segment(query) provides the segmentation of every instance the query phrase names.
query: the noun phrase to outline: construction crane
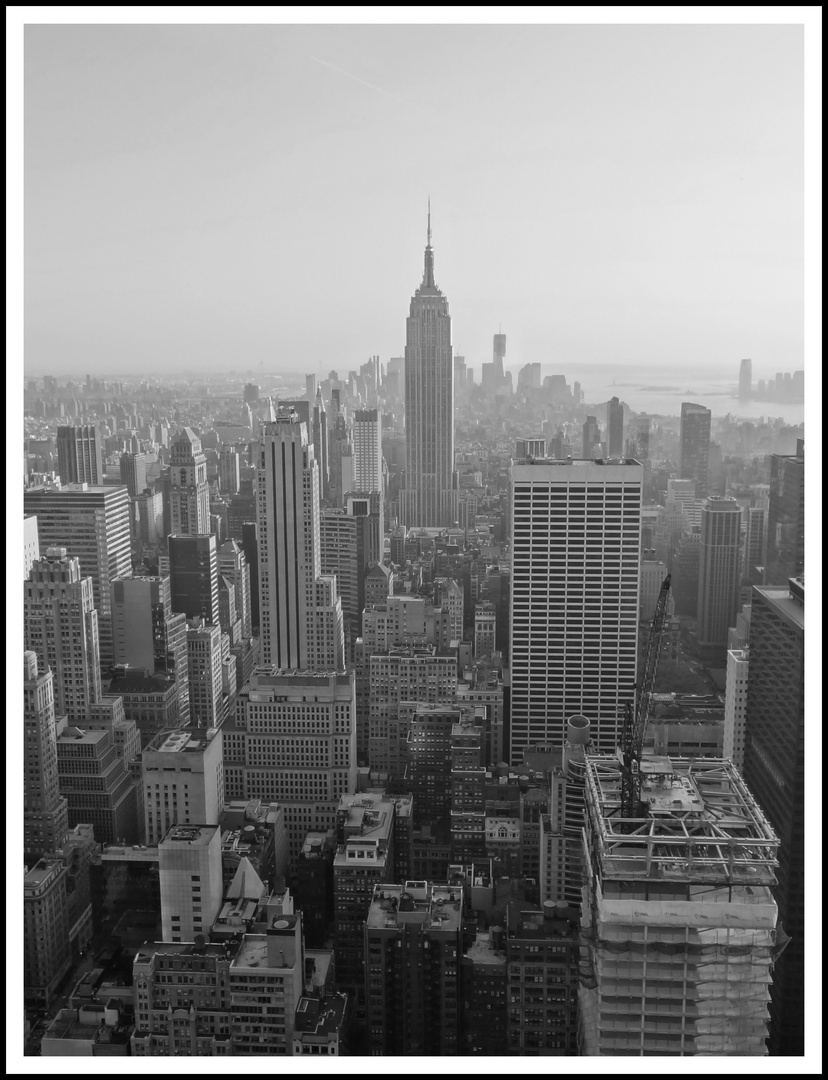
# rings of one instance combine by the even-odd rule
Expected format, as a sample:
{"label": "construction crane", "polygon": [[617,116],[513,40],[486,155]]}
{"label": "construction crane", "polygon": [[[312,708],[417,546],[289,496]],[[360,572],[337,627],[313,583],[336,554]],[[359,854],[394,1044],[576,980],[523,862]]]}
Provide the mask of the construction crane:
{"label": "construction crane", "polygon": [[622,767],[621,802],[620,817],[628,820],[642,817],[640,768],[644,737],[649,717],[664,627],[671,576],[667,574],[660,589],[650,630],[642,678],[638,684],[635,704],[626,703],[621,745],[618,749],[618,757]]}

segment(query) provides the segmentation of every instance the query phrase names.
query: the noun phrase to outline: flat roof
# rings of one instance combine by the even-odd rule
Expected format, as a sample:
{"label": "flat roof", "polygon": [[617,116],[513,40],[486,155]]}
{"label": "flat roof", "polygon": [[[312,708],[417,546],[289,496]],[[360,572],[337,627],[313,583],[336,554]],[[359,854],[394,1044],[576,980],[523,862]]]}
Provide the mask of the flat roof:
{"label": "flat roof", "polygon": [[173,825],[161,842],[160,846],[168,848],[172,846],[178,847],[205,846],[209,844],[216,833],[220,832],[220,827],[216,825],[206,825],[189,824],[185,825]]}

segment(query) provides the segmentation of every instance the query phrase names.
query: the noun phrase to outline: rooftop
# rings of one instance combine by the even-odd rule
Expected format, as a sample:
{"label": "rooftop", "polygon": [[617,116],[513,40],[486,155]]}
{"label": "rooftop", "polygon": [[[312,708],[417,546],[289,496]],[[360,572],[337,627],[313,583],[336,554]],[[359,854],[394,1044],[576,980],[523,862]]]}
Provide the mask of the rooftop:
{"label": "rooftop", "polygon": [[215,835],[220,831],[219,826],[213,825],[202,825],[192,824],[190,825],[173,825],[162,840],[160,847],[170,849],[209,845]]}
{"label": "rooftop", "polygon": [[457,932],[462,926],[462,886],[432,885],[425,881],[408,881],[403,885],[380,884],[375,886],[373,897],[365,925],[370,929],[394,929],[403,923],[417,923],[434,932]]}
{"label": "rooftop", "polygon": [[603,878],[745,883],[760,885],[773,884],[779,842],[736,768],[728,760],[657,757],[645,754],[641,762],[641,798],[649,808],[649,816],[630,819],[620,818],[622,768],[616,757],[586,756],[586,799],[589,829],[599,857]]}
{"label": "rooftop", "polygon": [[347,1003],[346,994],[334,994],[321,999],[305,996],[301,997],[296,1010],[294,1032],[299,1035],[326,1036],[337,1034],[341,1028]]}

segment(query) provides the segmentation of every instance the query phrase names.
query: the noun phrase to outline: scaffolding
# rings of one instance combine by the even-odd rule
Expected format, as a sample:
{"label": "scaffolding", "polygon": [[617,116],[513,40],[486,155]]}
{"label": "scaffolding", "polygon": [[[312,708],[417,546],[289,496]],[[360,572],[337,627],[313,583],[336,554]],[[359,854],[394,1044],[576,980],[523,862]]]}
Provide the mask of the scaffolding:
{"label": "scaffolding", "polygon": [[728,760],[646,757],[641,760],[641,817],[621,816],[623,767],[615,757],[588,757],[586,772],[585,878],[583,890],[581,960],[581,1053],[588,1055],[764,1055],[772,966],[780,944],[777,909],[772,895],[778,841],[736,769]]}

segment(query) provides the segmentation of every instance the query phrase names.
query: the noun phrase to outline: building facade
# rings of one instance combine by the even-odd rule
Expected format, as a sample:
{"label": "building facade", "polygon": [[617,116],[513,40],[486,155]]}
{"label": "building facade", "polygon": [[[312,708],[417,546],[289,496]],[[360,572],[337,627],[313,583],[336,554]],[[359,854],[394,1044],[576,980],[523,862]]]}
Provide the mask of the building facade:
{"label": "building facade", "polygon": [[51,670],[54,675],[55,708],[58,715],[65,716],[73,723],[83,723],[88,719],[91,706],[101,698],[101,680],[97,613],[95,609],[92,582],[89,577],[82,577],[79,560],[68,556],[65,548],[48,547],[43,558],[33,564],[29,581],[24,584],[24,619],[26,648],[36,653],[41,671]]}
{"label": "building facade", "polygon": [[804,976],[806,929],[804,914],[805,871],[804,722],[804,585],[802,579],[792,579],[786,587],[755,587],[752,591],[750,630],[750,657],[744,739],[744,778],[780,839],[778,881],[775,893],[784,930],[791,938],[776,965],[771,995],[771,1026],[768,1046],[772,1056],[804,1054],[805,993]]}
{"label": "building facade", "polygon": [[101,666],[105,671],[113,662],[110,589],[112,580],[131,576],[129,496],[125,487],[95,487],[83,483],[54,490],[40,488],[24,491],[24,513],[37,514],[40,545],[42,550],[51,546],[65,547],[69,556],[78,558],[82,577],[92,578],[93,602],[97,612]]}
{"label": "building facade", "polygon": [[259,462],[257,510],[258,518],[260,613],[262,663],[282,669],[327,671],[344,669],[344,641],[342,611],[334,577],[321,574],[318,467],[306,427],[294,412],[282,412],[275,422],[264,424]]}
{"label": "building facade", "polygon": [[82,483],[93,485],[101,485],[103,481],[102,448],[99,434],[95,425],[58,426],[56,441],[57,445],[58,471],[63,485]]}
{"label": "building facade", "polygon": [[739,606],[739,592],[741,576],[741,508],[734,498],[712,497],[706,503],[702,513],[700,540],[697,615],[697,638],[700,650],[723,660],[726,653],[729,629],[734,625]]}
{"label": "building facade", "polygon": [[69,829],[66,799],[60,794],[57,761],[53,674],[49,669],[38,673],[38,660],[36,652],[26,651],[24,657],[24,795],[23,807],[24,827],[24,857],[30,864],[57,851]]}
{"label": "building facade", "polygon": [[209,485],[207,478],[207,460],[202,448],[201,441],[189,427],[184,427],[172,444],[170,456],[169,488],[170,508],[170,532],[177,535],[195,536],[210,533]]}
{"label": "building facade", "polygon": [[636,679],[639,605],[639,559],[642,467],[634,462],[536,461],[516,462],[512,465],[511,726],[510,761],[519,762],[524,747],[541,744],[564,745],[567,717],[578,713],[590,718],[595,745],[610,752],[617,745],[625,702],[630,701]]}
{"label": "building facade", "polygon": [[711,422],[712,415],[710,410],[698,404],[683,402],[681,408],[680,445],[679,478],[695,480],[696,486],[695,493],[698,498],[704,498],[708,493],[708,476]]}

